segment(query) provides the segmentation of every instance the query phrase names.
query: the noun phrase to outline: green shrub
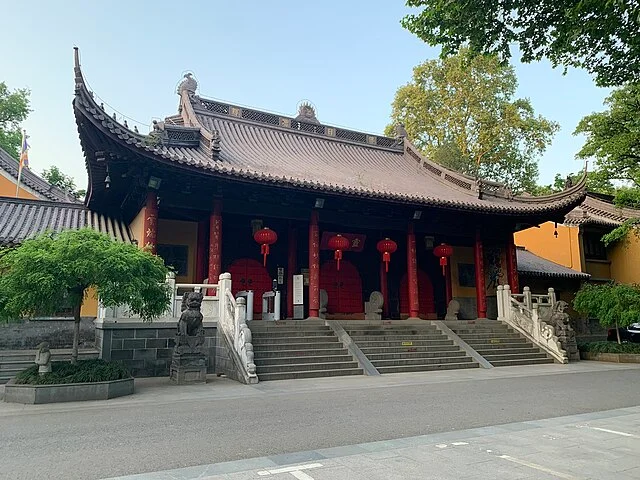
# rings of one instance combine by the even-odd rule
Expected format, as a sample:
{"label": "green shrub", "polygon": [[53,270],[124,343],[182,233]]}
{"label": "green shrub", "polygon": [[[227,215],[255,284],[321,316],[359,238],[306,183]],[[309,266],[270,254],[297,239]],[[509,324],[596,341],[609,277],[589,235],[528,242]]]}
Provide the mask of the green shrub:
{"label": "green shrub", "polygon": [[79,361],[76,365],[66,362],[52,362],[52,371],[41,376],[38,372],[38,365],[34,365],[24,370],[16,375],[15,380],[16,384],[44,385],[55,384],[87,383],[116,380],[130,378],[131,376],[128,370],[122,363],[116,362],[109,362],[99,359]]}
{"label": "green shrub", "polygon": [[578,344],[578,347],[581,352],[600,353],[613,353],[636,354],[640,354],[640,343],[625,343],[619,344],[615,342],[599,341],[601,342],[596,342],[582,343]]}

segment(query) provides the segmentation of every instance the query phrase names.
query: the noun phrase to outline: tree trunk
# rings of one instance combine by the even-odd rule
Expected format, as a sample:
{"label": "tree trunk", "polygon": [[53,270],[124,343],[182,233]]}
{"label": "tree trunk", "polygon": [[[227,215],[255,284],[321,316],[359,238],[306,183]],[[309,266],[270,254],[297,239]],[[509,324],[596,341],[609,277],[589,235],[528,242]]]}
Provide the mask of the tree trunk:
{"label": "tree trunk", "polygon": [[73,311],[74,309],[74,329],[73,340],[72,357],[71,364],[77,364],[78,358],[78,346],[79,342],[80,322],[81,319],[80,314],[81,305],[75,305]]}
{"label": "tree trunk", "polygon": [[621,344],[620,331],[619,333],[618,323],[616,319],[615,325],[617,338],[618,344]]}

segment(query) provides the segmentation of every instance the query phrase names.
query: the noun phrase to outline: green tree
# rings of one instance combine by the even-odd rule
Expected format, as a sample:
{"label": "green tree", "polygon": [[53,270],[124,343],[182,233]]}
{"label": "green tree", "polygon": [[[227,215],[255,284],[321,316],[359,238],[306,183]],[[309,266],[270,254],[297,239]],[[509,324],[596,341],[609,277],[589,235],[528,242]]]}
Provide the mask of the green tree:
{"label": "green tree", "polygon": [[407,6],[421,8],[419,13],[407,15],[401,22],[404,27],[430,45],[442,45],[442,56],[454,55],[462,45],[467,45],[476,53],[495,54],[505,62],[511,57],[511,49],[517,45],[523,62],[537,61],[546,58],[555,66],[584,68],[596,77],[597,84],[601,86],[616,86],[635,81],[640,74],[640,44],[637,33],[640,26],[640,4],[635,0],[521,0],[499,1],[477,0],[454,1],[450,0],[407,0]]}
{"label": "green tree", "polygon": [[598,319],[601,325],[605,327],[615,326],[619,343],[621,343],[618,328],[627,326],[633,323],[640,322],[640,286],[614,283],[608,284],[584,284],[577,293],[573,302],[574,310]]}
{"label": "green tree", "polygon": [[83,198],[86,194],[86,190],[78,190],[72,177],[63,173],[57,166],[51,166],[51,168],[43,170],[42,177],[49,183],[56,186],[65,191],[68,192],[77,199]]}
{"label": "green tree", "polygon": [[[537,186],[533,193],[536,195],[547,195],[560,192],[570,185],[575,185],[581,178],[584,172],[572,173],[564,177],[560,174],[556,174],[552,184]],[[608,178],[598,171],[587,172],[587,190],[591,192],[612,195],[616,195],[616,188]]]}
{"label": "green tree", "polygon": [[0,256],[0,317],[6,320],[44,314],[54,314],[61,304],[71,305],[75,319],[72,362],[77,363],[80,314],[81,304],[94,288],[104,306],[128,305],[132,312],[147,320],[162,314],[170,303],[170,294],[165,282],[167,270],[162,259],[132,245],[114,241],[108,236],[89,229],[83,229],[56,234],[46,233],[25,242],[16,248],[4,250]]}
{"label": "green tree", "polygon": [[[397,90],[392,106],[392,124],[403,123],[410,139],[428,158],[463,173],[505,183],[516,193],[534,190],[538,173],[537,158],[547,147],[558,128],[557,124],[536,115],[529,100],[514,98],[517,82],[514,70],[511,66],[501,64],[495,57],[471,55],[468,49],[462,49],[457,55],[444,59],[426,61],[414,68],[412,81]],[[391,135],[395,126],[389,125],[385,131]]]}
{"label": "green tree", "polygon": [[579,158],[594,159],[599,171],[609,179],[624,182],[635,188],[640,188],[640,84],[632,84],[615,90],[605,101],[608,110],[587,115],[579,123],[574,134],[585,134],[587,138],[586,142],[577,155]]}
{"label": "green tree", "polygon": [[4,150],[16,159],[20,158],[19,157],[22,135],[20,127],[20,123],[26,119],[30,111],[29,106],[29,98],[30,92],[26,89],[20,89],[10,92],[8,88],[4,82],[0,82],[0,148]]}

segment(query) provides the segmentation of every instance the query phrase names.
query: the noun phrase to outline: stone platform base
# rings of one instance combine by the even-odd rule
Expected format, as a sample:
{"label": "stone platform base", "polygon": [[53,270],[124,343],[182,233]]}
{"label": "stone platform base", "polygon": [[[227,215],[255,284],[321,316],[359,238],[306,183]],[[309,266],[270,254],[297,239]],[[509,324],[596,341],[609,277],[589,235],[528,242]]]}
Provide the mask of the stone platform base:
{"label": "stone platform base", "polygon": [[186,384],[197,384],[206,383],[207,365],[207,356],[202,353],[181,353],[183,354],[174,353],[170,369],[170,380],[179,385]]}
{"label": "stone platform base", "polygon": [[134,378],[90,383],[67,384],[35,385],[15,384],[12,379],[5,386],[5,402],[9,402],[29,404],[38,404],[64,402],[98,400],[104,400],[132,394],[134,393]]}

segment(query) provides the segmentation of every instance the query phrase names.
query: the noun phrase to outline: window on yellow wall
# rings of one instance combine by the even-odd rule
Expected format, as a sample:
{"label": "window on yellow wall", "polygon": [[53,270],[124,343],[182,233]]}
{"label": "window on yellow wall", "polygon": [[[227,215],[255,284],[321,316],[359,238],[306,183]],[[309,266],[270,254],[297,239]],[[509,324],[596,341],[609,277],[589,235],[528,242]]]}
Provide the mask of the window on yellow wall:
{"label": "window on yellow wall", "polygon": [[585,232],[583,239],[584,245],[585,258],[590,259],[607,260],[607,255],[606,248],[601,240],[602,233],[590,232]]}

